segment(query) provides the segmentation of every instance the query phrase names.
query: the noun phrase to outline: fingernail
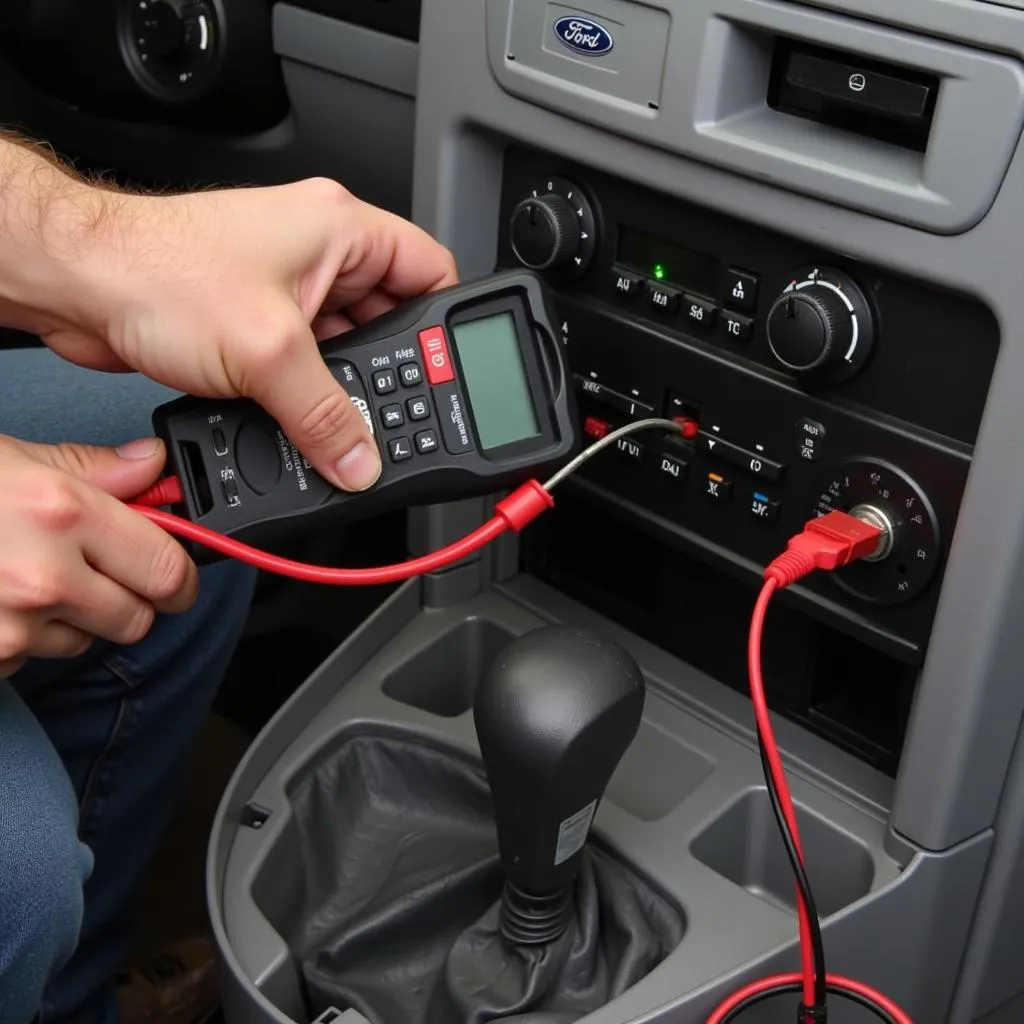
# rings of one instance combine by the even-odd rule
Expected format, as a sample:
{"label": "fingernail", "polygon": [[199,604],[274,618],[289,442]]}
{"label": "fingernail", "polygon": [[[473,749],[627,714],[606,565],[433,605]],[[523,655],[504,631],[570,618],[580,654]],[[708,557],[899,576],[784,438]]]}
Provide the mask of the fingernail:
{"label": "fingernail", "polygon": [[162,442],[157,438],[143,438],[121,445],[116,448],[117,453],[123,458],[131,460],[143,460],[153,457],[159,450]]}
{"label": "fingernail", "polygon": [[360,442],[337,461],[336,468],[339,479],[344,489],[354,491],[363,491],[376,482],[381,472],[381,464],[376,448],[365,442]]}

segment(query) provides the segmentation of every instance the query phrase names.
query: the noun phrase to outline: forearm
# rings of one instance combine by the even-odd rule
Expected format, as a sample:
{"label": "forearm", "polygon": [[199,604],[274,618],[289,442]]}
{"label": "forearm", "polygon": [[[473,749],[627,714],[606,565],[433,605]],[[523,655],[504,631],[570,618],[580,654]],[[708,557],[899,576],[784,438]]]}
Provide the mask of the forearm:
{"label": "forearm", "polygon": [[80,284],[95,273],[95,252],[111,244],[111,235],[116,232],[116,209],[126,198],[112,190],[99,188],[78,176],[41,147],[0,132],[0,325],[44,335],[76,318],[83,288]]}

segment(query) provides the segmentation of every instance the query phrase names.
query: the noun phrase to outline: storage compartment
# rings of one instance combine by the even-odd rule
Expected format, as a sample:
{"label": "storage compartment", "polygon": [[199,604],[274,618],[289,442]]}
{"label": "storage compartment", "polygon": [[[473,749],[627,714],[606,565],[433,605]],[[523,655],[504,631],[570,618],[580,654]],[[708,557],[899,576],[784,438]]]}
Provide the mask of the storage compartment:
{"label": "storage compartment", "polygon": [[[569,482],[559,493],[558,504],[524,535],[525,566],[532,574],[741,693],[749,693],[746,656],[749,618],[756,599],[756,587],[663,542],[637,524],[627,523],[591,489],[583,491]],[[773,603],[762,656],[769,706],[888,774],[896,774],[918,669],[814,620],[781,600]]]}
{"label": "storage compartment", "polygon": [[[766,790],[754,789],[745,794],[701,833],[692,844],[691,852],[703,864],[758,897],[777,906],[795,911],[795,887],[786,849],[780,835]],[[825,917],[837,912],[870,892],[874,878],[874,865],[869,851],[855,839],[797,805],[796,810],[808,875],[812,879],[813,893],[819,915]]]}
{"label": "storage compartment", "polygon": [[472,709],[475,690],[480,680],[488,671],[502,649],[513,639],[512,635],[487,620],[470,618],[443,635],[431,647],[418,652],[385,678],[382,688],[385,695],[399,702],[442,717],[456,717]]}

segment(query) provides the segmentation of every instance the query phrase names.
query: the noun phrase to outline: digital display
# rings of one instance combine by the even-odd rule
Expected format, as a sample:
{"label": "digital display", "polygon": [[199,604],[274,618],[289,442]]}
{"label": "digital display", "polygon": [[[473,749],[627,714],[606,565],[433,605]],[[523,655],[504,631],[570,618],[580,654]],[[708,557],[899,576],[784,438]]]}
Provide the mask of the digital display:
{"label": "digital display", "polygon": [[531,395],[513,314],[508,311],[451,326],[451,332],[461,368],[462,383],[472,411],[481,448],[487,450],[538,436],[541,432]]}
{"label": "digital display", "polygon": [[687,249],[629,226],[621,225],[618,234],[617,262],[644,275],[711,299],[717,298],[719,277],[719,265],[717,259]]}

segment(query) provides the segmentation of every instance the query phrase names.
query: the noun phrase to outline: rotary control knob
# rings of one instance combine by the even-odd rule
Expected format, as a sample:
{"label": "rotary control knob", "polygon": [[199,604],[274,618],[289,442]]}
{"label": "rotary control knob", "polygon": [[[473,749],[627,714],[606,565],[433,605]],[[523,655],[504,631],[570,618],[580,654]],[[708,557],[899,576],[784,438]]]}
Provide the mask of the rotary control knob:
{"label": "rotary control knob", "polygon": [[865,365],[873,346],[875,332],[871,311],[863,292],[847,274],[827,268],[814,267],[793,278],[768,312],[767,335],[772,354],[785,369],[797,375],[815,375],[835,380],[852,376]]}
{"label": "rotary control knob", "polygon": [[122,0],[120,27],[121,46],[126,63],[136,80],[145,90],[161,99],[173,101],[194,99],[206,89],[215,71],[220,49],[220,34],[216,11],[211,0]]}
{"label": "rotary control knob", "polygon": [[591,260],[595,249],[595,220],[592,208],[580,188],[565,179],[550,178],[542,182],[513,208],[509,223],[509,242],[516,259],[528,268],[564,277],[578,276],[584,272]]}

